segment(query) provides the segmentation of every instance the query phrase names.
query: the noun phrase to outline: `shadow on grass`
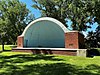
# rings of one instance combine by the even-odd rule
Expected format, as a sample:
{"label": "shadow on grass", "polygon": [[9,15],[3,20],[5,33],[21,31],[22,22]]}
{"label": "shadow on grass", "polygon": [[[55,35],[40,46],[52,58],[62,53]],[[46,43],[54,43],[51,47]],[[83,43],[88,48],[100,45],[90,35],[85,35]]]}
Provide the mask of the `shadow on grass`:
{"label": "shadow on grass", "polygon": [[5,71],[6,72],[1,72],[0,75],[23,75],[21,74],[26,75],[100,75],[100,68],[96,67],[98,65],[93,65],[96,66],[92,69],[93,71],[95,67],[95,71],[96,70],[98,71],[95,73],[91,72],[91,69],[90,70],[89,67],[91,68],[92,65],[91,66],[87,66],[88,68],[89,69],[83,69],[77,66],[69,64],[61,63],[55,63],[51,64],[42,64],[28,65],[23,65],[25,66],[19,65],[23,67],[23,69],[19,68],[18,66],[12,65],[5,65],[9,67],[10,68]]}
{"label": "shadow on grass", "polygon": [[32,56],[34,55],[28,54],[30,55],[26,54],[16,54],[18,55],[5,56],[0,56],[0,57],[3,61],[2,62],[6,63],[7,62],[18,63],[22,63],[32,61],[43,60],[48,61],[46,60],[51,61],[60,61],[64,59],[56,58],[54,57],[56,56],[50,55],[50,56],[39,54]]}
{"label": "shadow on grass", "polygon": [[[34,55],[16,54],[18,55],[4,56],[0,55],[0,60],[1,58],[0,65],[0,75],[23,75],[21,74],[26,75],[100,75],[100,66],[94,64],[90,65],[87,66],[83,68],[80,66],[73,65],[64,63],[53,62],[55,61],[64,61],[63,59],[55,58],[55,56],[51,55],[50,56],[44,55],[36,55],[32,56]],[[52,61],[52,63],[43,63],[33,64],[29,64],[23,65],[22,63],[30,61],[34,61],[33,62],[38,60],[42,60],[41,59],[45,60],[46,62],[47,60]],[[96,71],[97,72],[92,72],[92,71]]]}
{"label": "shadow on grass", "polygon": [[9,50],[5,49],[4,52],[8,52],[13,50]]}

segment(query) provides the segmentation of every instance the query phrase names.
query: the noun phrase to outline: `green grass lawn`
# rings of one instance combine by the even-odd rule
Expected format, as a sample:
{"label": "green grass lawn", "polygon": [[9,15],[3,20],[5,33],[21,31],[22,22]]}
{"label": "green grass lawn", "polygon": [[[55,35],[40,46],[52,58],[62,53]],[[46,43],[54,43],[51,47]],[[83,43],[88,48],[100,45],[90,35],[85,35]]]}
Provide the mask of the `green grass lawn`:
{"label": "green grass lawn", "polygon": [[0,75],[100,75],[100,56],[98,56],[91,58],[79,57],[75,56],[71,56],[57,55],[35,55],[28,53],[11,52],[4,52],[0,53]]}
{"label": "green grass lawn", "polygon": [[[16,45],[4,45],[4,49],[7,50],[12,50],[12,48]],[[2,45],[0,45],[0,52],[2,49]]]}

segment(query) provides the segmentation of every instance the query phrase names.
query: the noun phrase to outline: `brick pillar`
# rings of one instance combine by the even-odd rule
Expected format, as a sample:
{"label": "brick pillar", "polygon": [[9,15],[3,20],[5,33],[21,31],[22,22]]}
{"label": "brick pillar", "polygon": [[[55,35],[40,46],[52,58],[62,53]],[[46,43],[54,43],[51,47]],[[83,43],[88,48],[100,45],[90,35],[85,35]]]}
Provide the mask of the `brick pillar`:
{"label": "brick pillar", "polygon": [[66,32],[65,35],[65,48],[78,49],[86,48],[84,46],[84,35],[80,33],[77,31],[69,31],[71,32]]}
{"label": "brick pillar", "polygon": [[66,32],[65,35],[65,48],[76,49],[80,48],[79,47],[78,38],[78,31],[69,31],[71,32]]}
{"label": "brick pillar", "polygon": [[23,47],[24,45],[24,37],[22,36],[18,36],[17,39],[17,47]]}

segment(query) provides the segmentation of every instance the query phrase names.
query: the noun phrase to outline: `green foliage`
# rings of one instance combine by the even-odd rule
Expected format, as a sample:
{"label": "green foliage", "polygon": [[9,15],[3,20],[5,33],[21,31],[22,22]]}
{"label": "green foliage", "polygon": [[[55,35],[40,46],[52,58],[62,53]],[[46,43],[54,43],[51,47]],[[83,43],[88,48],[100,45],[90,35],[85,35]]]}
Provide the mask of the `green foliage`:
{"label": "green foliage", "polygon": [[[69,20],[73,21],[72,22],[71,26],[73,30],[84,31],[88,30],[87,29],[87,28],[91,28],[91,25],[95,22],[97,22],[99,24],[100,15],[99,13],[100,9],[99,4],[100,6],[100,0],[48,0],[50,1],[46,0],[33,0],[34,4],[33,3],[33,7],[41,11],[42,12],[42,16],[46,16],[55,18],[62,22],[67,28],[67,23],[65,23]],[[87,24],[88,22],[89,24],[89,25]]]}
{"label": "green foliage", "polygon": [[21,74],[28,75],[99,75],[100,73],[100,61],[97,60],[100,60],[100,57],[88,58],[79,57],[73,56],[55,55],[35,55],[26,53],[10,52],[2,52],[4,53],[0,53],[0,75],[23,75]]}
{"label": "green foliage", "polygon": [[96,28],[96,32],[94,32],[94,33],[96,40],[97,44],[96,42],[98,48],[100,48],[100,25]]}
{"label": "green foliage", "polygon": [[91,31],[90,33],[89,31],[85,41],[87,48],[100,48],[100,26],[97,27],[95,32]]}
{"label": "green foliage", "polygon": [[96,42],[95,38],[94,33],[93,31],[89,32],[88,33],[88,34],[85,40],[86,49],[87,48],[95,48],[96,46]]}
{"label": "green foliage", "polygon": [[[46,16],[55,18],[59,20],[63,23],[66,24],[66,20],[63,20],[67,17],[65,17],[66,13],[66,10],[65,12],[63,8],[60,8],[64,6],[60,4],[62,3],[58,1],[61,1],[59,0],[54,0],[56,1],[52,0],[47,1],[49,0],[33,0],[34,2],[34,3],[33,7],[40,10],[42,12],[42,16]],[[67,25],[66,26],[67,28]]]}
{"label": "green foliage", "polygon": [[7,43],[13,43],[14,44],[16,42],[17,36],[21,34],[23,30],[28,23],[34,19],[32,18],[28,18],[30,17],[30,13],[28,9],[27,10],[26,5],[20,2],[18,1],[20,0],[0,0],[0,33],[5,33],[6,34],[6,38],[5,36]]}

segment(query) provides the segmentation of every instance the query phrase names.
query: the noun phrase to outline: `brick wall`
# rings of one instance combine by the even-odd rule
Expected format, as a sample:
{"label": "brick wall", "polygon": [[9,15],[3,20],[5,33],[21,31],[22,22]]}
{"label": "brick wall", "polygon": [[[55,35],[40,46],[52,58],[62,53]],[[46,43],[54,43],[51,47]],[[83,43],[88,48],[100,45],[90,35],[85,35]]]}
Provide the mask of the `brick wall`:
{"label": "brick wall", "polygon": [[24,37],[22,36],[18,36],[17,39],[17,47],[23,47],[24,42],[22,41],[24,41]]}
{"label": "brick wall", "polygon": [[84,36],[83,34],[79,33],[78,32],[78,36],[79,48],[81,49],[85,48]]}
{"label": "brick wall", "polygon": [[65,33],[65,48],[75,49],[84,48],[84,36],[80,33],[77,31],[72,31]]}
{"label": "brick wall", "polygon": [[55,54],[66,55],[77,56],[77,50],[50,50],[46,49],[48,50],[40,49],[14,49],[11,51],[16,52],[24,52],[36,54]]}
{"label": "brick wall", "polygon": [[78,49],[79,48],[78,37],[78,32],[69,32],[65,33],[65,48],[68,48],[75,49],[73,48]]}
{"label": "brick wall", "polygon": [[[77,31],[72,31],[65,33],[65,48],[74,49],[84,48],[84,36],[80,33]],[[22,36],[18,36],[17,41],[17,47],[23,47],[24,41],[24,37]]]}

